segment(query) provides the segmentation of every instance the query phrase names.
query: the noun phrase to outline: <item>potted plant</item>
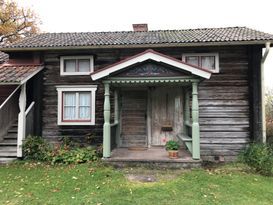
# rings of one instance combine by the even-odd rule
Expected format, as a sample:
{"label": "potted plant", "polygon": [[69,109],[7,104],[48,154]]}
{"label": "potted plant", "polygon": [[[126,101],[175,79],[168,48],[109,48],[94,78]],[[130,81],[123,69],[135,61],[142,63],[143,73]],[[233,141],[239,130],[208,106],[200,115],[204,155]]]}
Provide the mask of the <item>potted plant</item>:
{"label": "potted plant", "polygon": [[177,141],[172,140],[168,140],[165,146],[165,147],[169,154],[169,158],[174,159],[178,158],[178,151],[180,146]]}

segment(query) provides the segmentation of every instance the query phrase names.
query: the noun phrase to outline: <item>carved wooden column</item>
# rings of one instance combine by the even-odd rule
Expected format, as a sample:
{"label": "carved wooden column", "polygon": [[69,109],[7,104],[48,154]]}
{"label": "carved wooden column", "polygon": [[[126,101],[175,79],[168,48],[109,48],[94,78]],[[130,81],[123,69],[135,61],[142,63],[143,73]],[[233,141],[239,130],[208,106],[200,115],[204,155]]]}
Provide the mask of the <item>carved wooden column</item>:
{"label": "carved wooden column", "polygon": [[187,124],[191,123],[190,122],[190,95],[189,90],[185,89],[184,94],[184,99],[185,97],[184,102],[184,134],[187,135],[188,135],[188,128]]}
{"label": "carved wooden column", "polygon": [[192,151],[193,149],[192,154],[193,159],[200,159],[200,136],[199,119],[199,113],[198,94],[198,87],[197,82],[193,82],[192,85]]}
{"label": "carved wooden column", "polygon": [[23,156],[22,149],[22,145],[23,141],[25,138],[26,120],[25,114],[26,104],[26,83],[22,85],[21,86],[21,90],[19,98],[19,106],[20,112],[18,116],[18,128],[17,145],[17,157],[21,157]]}
{"label": "carved wooden column", "polygon": [[111,136],[110,119],[110,92],[109,83],[105,83],[104,86],[105,91],[104,98],[104,118],[103,135],[103,156],[104,158],[108,158],[110,157],[111,149]]}

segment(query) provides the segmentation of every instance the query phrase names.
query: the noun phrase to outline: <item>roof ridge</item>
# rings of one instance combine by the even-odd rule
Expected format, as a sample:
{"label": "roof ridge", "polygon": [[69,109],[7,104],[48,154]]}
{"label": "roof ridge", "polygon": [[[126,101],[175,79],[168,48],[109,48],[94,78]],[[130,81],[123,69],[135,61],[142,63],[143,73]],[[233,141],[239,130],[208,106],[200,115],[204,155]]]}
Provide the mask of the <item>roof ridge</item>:
{"label": "roof ridge", "polygon": [[134,33],[159,32],[159,31],[161,32],[178,31],[185,31],[202,30],[220,29],[226,29],[243,28],[249,28],[245,26],[230,26],[228,27],[209,27],[197,28],[193,28],[175,29],[157,29],[145,31],[134,31],[130,30],[126,31],[127,30],[115,31],[88,31],[70,32],[44,32],[36,34],[31,35],[33,36],[37,35],[50,34],[78,34],[99,33]]}

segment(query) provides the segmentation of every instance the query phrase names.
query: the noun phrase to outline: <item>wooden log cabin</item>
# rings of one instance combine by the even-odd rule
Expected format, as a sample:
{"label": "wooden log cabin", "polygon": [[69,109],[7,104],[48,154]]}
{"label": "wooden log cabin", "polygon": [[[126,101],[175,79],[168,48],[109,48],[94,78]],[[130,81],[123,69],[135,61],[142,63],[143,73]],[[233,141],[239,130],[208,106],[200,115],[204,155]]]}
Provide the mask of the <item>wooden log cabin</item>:
{"label": "wooden log cabin", "polygon": [[[7,86],[14,90],[1,106],[0,115],[1,137],[0,158],[22,157],[21,141],[29,134],[40,135],[55,144],[60,138],[66,136],[78,141],[84,142],[87,135],[92,135],[95,143],[103,143],[103,158],[115,158],[116,149],[124,149],[119,154],[127,155],[131,148],[144,148],[148,150],[163,146],[167,141],[172,139],[180,142],[192,160],[234,160],[238,154],[249,142],[265,140],[263,123],[263,64],[273,39],[273,35],[243,27],[148,31],[147,25],[134,25],[134,31],[114,32],[60,33],[41,33],[3,47],[0,50],[9,54],[9,60],[0,67],[0,93],[7,92]],[[8,139],[13,127],[15,128],[13,141]],[[8,110],[10,116],[7,121],[5,115]],[[266,46],[266,53],[261,52]]]}

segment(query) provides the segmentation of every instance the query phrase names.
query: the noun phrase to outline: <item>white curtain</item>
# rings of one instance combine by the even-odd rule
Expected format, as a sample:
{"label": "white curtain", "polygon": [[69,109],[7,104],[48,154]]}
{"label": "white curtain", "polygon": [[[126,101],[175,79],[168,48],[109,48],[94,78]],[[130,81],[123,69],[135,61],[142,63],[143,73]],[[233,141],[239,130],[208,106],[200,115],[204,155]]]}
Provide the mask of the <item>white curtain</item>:
{"label": "white curtain", "polygon": [[72,120],[76,118],[76,93],[74,93],[66,92],[68,93],[64,93],[64,112],[63,116],[65,120]]}
{"label": "white curtain", "polygon": [[91,96],[90,92],[83,92],[79,93],[79,119],[90,119],[90,108],[91,100]]}
{"label": "white curtain", "polygon": [[202,56],[201,59],[201,67],[204,68],[210,69],[213,70],[215,69],[215,60],[214,56]]}
{"label": "white curtain", "polygon": [[89,72],[90,70],[90,60],[88,59],[80,59],[79,61],[78,59],[79,71],[80,72]]}
{"label": "white curtain", "polygon": [[75,72],[76,70],[76,60],[65,60],[64,63],[65,70],[63,71],[68,72]]}
{"label": "white curtain", "polygon": [[199,66],[198,65],[198,56],[187,56],[186,59],[186,63],[193,65]]}

